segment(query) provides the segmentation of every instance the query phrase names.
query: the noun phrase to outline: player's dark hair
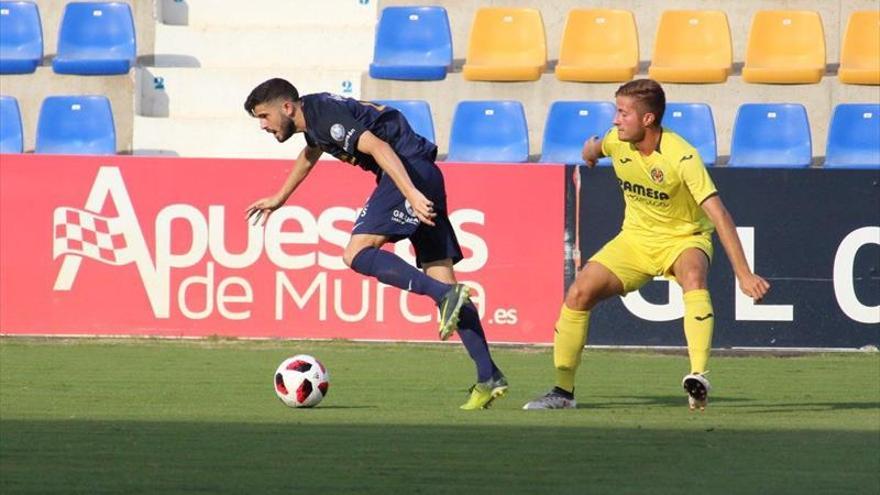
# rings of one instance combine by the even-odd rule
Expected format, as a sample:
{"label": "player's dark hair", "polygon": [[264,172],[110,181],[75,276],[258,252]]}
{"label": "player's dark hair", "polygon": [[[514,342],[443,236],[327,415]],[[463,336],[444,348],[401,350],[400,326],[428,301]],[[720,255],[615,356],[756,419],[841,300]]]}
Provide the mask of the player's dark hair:
{"label": "player's dark hair", "polygon": [[633,98],[636,102],[642,106],[646,113],[653,113],[655,117],[654,125],[660,127],[664,115],[666,102],[664,90],[659,83],[651,79],[638,79],[626,83],[618,88],[614,96],[627,96]]}
{"label": "player's dark hair", "polygon": [[293,102],[299,101],[299,94],[296,88],[288,81],[280,78],[272,78],[260,84],[251,91],[244,104],[244,108],[248,114],[253,115],[254,109],[257,105],[281,99],[289,100]]}

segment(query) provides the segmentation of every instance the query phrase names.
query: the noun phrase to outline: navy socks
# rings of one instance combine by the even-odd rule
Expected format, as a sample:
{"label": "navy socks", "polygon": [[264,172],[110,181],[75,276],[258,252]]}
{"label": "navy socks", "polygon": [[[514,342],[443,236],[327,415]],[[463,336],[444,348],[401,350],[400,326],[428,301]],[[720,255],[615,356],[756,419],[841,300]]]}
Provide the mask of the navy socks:
{"label": "navy socks", "polygon": [[437,304],[452,286],[443,283],[430,277],[391,252],[372,247],[362,249],[352,260],[351,268],[358,273],[376,278],[381,282],[414,293],[431,297]]}
{"label": "navy socks", "polygon": [[[441,282],[428,276],[393,253],[376,248],[363,248],[353,259],[351,268],[362,275],[374,277],[383,283],[418,294],[430,296],[437,304],[452,286]],[[477,381],[482,382],[502,376],[491,358],[486,338],[479,319],[479,315],[473,303],[469,303],[461,309],[458,333],[468,353],[477,366]]]}
{"label": "navy socks", "polygon": [[478,312],[473,303],[469,303],[461,308],[458,334],[467,351],[471,358],[475,362],[477,369],[477,382],[484,382],[490,379],[499,377],[502,375],[492,360],[484,332],[481,325]]}

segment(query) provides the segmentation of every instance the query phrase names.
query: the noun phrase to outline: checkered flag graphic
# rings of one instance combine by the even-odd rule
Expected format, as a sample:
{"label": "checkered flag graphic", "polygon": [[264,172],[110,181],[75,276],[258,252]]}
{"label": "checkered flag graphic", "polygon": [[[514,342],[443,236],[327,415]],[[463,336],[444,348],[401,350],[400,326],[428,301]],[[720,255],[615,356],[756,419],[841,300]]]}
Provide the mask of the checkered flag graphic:
{"label": "checkered flag graphic", "polygon": [[127,244],[118,218],[103,217],[84,210],[65,207],[55,209],[54,215],[54,239],[53,254],[54,258],[68,254],[82,256],[112,265],[123,265],[133,261],[130,250]]}

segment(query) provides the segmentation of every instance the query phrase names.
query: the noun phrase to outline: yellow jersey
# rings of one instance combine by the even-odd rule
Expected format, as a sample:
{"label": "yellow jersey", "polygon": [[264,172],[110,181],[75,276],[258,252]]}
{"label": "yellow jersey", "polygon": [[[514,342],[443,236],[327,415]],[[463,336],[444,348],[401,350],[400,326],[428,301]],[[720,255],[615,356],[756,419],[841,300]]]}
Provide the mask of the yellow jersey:
{"label": "yellow jersey", "polygon": [[670,237],[675,237],[714,232],[714,226],[699,205],[717,191],[696,149],[676,133],[664,128],[657,149],[648,156],[643,156],[633,144],[621,141],[616,128],[612,127],[602,139],[602,151],[604,155],[612,158],[614,170],[625,201],[625,211],[622,230],[657,240]]}

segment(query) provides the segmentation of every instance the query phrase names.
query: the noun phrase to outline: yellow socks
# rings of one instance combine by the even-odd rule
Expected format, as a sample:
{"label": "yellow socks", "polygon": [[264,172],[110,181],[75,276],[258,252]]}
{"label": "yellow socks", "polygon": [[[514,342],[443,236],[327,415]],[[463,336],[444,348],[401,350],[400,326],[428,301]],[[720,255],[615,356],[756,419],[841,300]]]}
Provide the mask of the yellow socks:
{"label": "yellow socks", "polygon": [[554,346],[554,364],[556,371],[556,386],[569,392],[573,392],[576,371],[581,361],[583,347],[586,341],[589,322],[590,311],[583,311],[571,310],[563,304],[561,310],[559,318],[555,325]]}
{"label": "yellow socks", "polygon": [[687,291],[683,297],[685,310],[684,323],[684,332],[686,337],[692,373],[705,373],[710,351],[715,318],[709,292],[704,289]]}

